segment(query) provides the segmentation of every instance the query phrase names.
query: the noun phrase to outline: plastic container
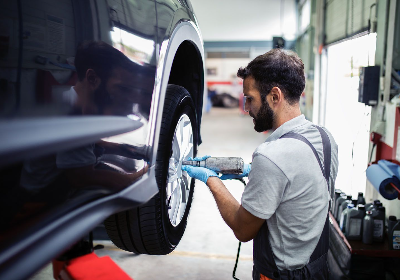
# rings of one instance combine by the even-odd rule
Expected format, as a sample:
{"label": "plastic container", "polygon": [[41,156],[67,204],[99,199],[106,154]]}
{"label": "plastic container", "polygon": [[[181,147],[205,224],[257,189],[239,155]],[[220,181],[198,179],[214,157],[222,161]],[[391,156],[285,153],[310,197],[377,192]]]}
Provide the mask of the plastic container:
{"label": "plastic container", "polygon": [[[346,199],[348,200],[343,201],[341,205],[339,207],[338,218],[339,222],[341,217],[342,212],[346,209],[349,204],[352,204],[352,200],[350,199]],[[347,196],[347,198],[351,197],[352,196]],[[353,205],[354,207],[354,204]]]}
{"label": "plastic container", "polygon": [[390,215],[387,221],[387,233],[389,249],[393,249],[392,243],[393,241],[393,229],[396,224],[398,221],[396,217],[397,216]]}
{"label": "plastic container", "polygon": [[398,220],[396,224],[393,227],[391,233],[392,241],[390,242],[391,246],[391,249],[396,250],[400,250],[400,220]]}
{"label": "plastic container", "polygon": [[343,193],[338,198],[336,201],[335,206],[334,213],[333,213],[336,220],[338,221],[340,218],[339,208],[343,201],[345,201],[347,196],[345,195],[347,194]]}
{"label": "plastic container", "polygon": [[339,189],[335,189],[335,192],[334,197],[335,201],[336,201],[338,197],[342,194],[342,191]]}
{"label": "plastic container", "polygon": [[[334,211],[336,206],[336,202],[338,198],[339,198],[342,193],[343,192],[339,189],[335,189],[334,197],[333,199],[332,212],[335,212]],[[333,214],[335,213],[333,213],[331,213]]]}
{"label": "plastic container", "polygon": [[384,240],[384,236],[385,216],[385,207],[379,205],[376,209],[375,206],[372,210],[372,217],[374,221],[373,241],[376,242],[383,242]]}
{"label": "plastic container", "polygon": [[363,218],[365,217],[365,213],[366,209],[365,211],[365,206],[361,204],[359,204],[358,206],[357,204],[357,209],[362,212]]}
{"label": "plastic container", "polygon": [[346,234],[346,227],[348,214],[350,210],[350,209],[354,208],[354,205],[350,203],[346,206],[348,207],[342,212],[340,219],[340,228],[344,234],[345,232]]}
{"label": "plastic container", "polygon": [[365,213],[364,206],[362,205],[358,205],[363,207],[353,208],[348,208],[347,212],[347,216],[345,230],[345,235],[348,240],[361,240],[362,234],[362,224]]}
{"label": "plastic container", "polygon": [[366,203],[365,205],[365,209],[366,211],[370,211],[369,208],[374,204],[372,203]]}
{"label": "plastic container", "polygon": [[372,206],[371,210],[377,209],[381,206],[382,206],[384,205],[380,202],[378,202]]}
{"label": "plastic container", "polygon": [[[393,229],[393,228],[398,221],[396,217],[397,216],[389,216],[387,223],[388,227],[387,230],[388,228],[388,238],[390,233]],[[391,239],[390,237],[389,240]]]}
{"label": "plastic container", "polygon": [[365,204],[365,207],[366,211],[370,211],[372,210],[372,206],[373,207],[378,203],[380,203],[380,200],[374,200],[373,203],[369,203]]}
{"label": "plastic container", "polygon": [[374,223],[372,216],[372,211],[366,211],[366,214],[363,220],[362,227],[362,242],[365,244],[371,244],[373,243],[373,239]]}
{"label": "plastic container", "polygon": [[365,204],[366,202],[362,192],[359,192],[358,194],[357,201],[357,205],[360,204],[366,205]]}

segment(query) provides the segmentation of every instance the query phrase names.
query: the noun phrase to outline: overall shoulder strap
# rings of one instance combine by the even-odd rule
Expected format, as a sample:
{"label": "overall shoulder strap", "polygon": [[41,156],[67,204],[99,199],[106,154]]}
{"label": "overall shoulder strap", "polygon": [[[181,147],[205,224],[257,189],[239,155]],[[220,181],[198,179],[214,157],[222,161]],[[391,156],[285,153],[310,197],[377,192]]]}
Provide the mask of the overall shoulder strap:
{"label": "overall shoulder strap", "polygon": [[322,165],[321,161],[315,148],[303,135],[293,132],[289,132],[280,137],[281,138],[291,138],[299,140],[305,143],[310,147],[314,154],[314,155],[318,162],[321,170],[327,182],[329,187],[330,166],[331,164],[331,144],[329,138],[329,137],[325,131],[320,127],[319,126],[315,126],[318,130],[321,136],[322,140],[324,159],[324,165]]}
{"label": "overall shoulder strap", "polygon": [[324,175],[328,182],[328,186],[329,184],[330,171],[331,163],[331,145],[328,134],[325,131],[325,130],[318,126],[315,126],[319,131],[321,135],[323,147],[324,159],[325,174]]}
{"label": "overall shoulder strap", "polygon": [[[324,165],[323,167],[317,152],[315,148],[305,137],[298,133],[290,132],[279,138],[293,138],[302,141],[308,145],[312,150],[320,166],[322,172],[327,182],[328,190],[329,192],[329,182],[331,162],[331,144],[328,136],[324,129],[318,126],[315,126],[318,130],[321,136],[322,140],[324,159]],[[316,247],[312,253],[310,257],[310,261],[308,265],[306,265],[311,272],[313,274],[322,267],[327,269],[325,266],[326,260],[326,256],[329,249],[329,209],[325,224],[319,240]],[[328,209],[332,208],[331,207],[331,202],[330,200]]]}

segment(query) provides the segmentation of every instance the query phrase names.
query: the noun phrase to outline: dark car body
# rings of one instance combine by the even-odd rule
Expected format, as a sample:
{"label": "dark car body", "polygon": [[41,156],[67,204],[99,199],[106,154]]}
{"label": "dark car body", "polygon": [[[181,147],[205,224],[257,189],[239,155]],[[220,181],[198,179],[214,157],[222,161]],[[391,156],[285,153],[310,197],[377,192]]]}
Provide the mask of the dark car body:
{"label": "dark car body", "polygon": [[[188,0],[62,0],[55,1],[31,0],[6,1],[0,0],[0,211],[1,215],[0,242],[0,279],[25,279],[55,258],[112,214],[143,205],[159,192],[155,174],[157,152],[167,87],[170,83],[185,88],[193,101],[197,120],[195,130],[200,131],[204,92],[204,60],[202,40],[192,8]],[[86,71],[83,94],[78,91],[78,83],[82,82],[76,71],[74,58],[77,50],[85,42],[103,42],[122,53],[127,59],[121,67],[109,69],[98,59],[100,69],[108,74],[106,81],[98,72],[91,89],[90,71]],[[128,183],[113,170],[106,170],[96,178],[99,182],[88,181],[93,168],[85,169],[84,161],[91,167],[99,154],[105,158],[104,149],[109,149],[115,161],[129,158],[133,170],[120,173],[135,174]],[[199,132],[195,143],[202,143]],[[116,176],[118,183],[106,175]]]}

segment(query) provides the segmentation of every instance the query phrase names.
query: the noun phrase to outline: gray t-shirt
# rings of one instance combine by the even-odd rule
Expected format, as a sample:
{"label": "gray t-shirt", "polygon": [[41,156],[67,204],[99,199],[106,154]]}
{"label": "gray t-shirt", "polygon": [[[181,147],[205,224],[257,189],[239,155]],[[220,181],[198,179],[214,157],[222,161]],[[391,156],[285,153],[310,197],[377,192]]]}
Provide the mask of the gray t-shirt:
{"label": "gray t-shirt", "polygon": [[329,201],[333,194],[338,165],[338,147],[331,134],[325,129],[329,136],[331,144],[331,158],[330,187],[329,191],[323,174],[311,148],[305,143],[296,139],[288,138],[278,139],[283,135],[290,131],[304,135],[315,148],[323,164],[322,140],[319,131],[302,115],[283,124],[270,135],[264,143],[259,146],[253,154],[252,168],[249,176],[249,180],[242,197],[242,206],[253,215],[266,220],[270,232],[269,239],[274,255],[275,261],[279,269],[293,270],[302,267],[308,263],[309,259],[317,244],[323,229],[326,220]]}

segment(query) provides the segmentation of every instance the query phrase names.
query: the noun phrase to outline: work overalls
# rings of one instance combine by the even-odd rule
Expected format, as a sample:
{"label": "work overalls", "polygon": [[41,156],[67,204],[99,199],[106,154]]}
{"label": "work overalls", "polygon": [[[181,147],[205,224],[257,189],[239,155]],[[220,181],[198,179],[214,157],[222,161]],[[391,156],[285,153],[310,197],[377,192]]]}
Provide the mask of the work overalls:
{"label": "work overalls", "polygon": [[[329,247],[329,206],[326,221],[318,243],[310,258],[309,263],[302,268],[290,271],[288,270],[279,270],[275,262],[272,249],[269,240],[269,231],[266,221],[259,231],[253,242],[253,257],[254,261],[253,272],[253,280],[282,279],[291,279],[295,280],[300,279],[329,279],[329,270],[327,260],[327,255]],[[327,133],[321,128],[316,126],[320,133],[322,138],[324,157],[324,166],[322,166],[320,159],[314,147],[304,136],[293,132],[289,132],[279,138],[294,138],[304,142],[309,145],[318,161],[322,172],[328,184],[328,192],[329,190],[329,180],[331,160],[331,145]]]}

